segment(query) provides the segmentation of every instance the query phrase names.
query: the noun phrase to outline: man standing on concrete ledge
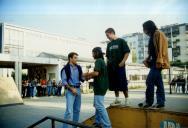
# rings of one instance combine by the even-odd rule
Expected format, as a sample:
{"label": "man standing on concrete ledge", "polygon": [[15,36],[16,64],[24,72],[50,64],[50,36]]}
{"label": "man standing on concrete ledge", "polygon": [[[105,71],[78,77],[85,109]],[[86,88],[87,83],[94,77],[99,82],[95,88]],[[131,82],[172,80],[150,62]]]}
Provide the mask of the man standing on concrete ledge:
{"label": "man standing on concrete ledge", "polygon": [[150,68],[150,70],[146,80],[146,94],[145,98],[146,98],[145,102],[141,103],[138,104],[139,107],[142,107],[147,108],[152,106],[154,101],[154,87],[157,86],[156,95],[157,99],[157,103],[152,107],[159,108],[161,108],[165,106],[165,94],[163,82],[161,73],[162,69],[167,69],[170,67],[168,55],[168,42],[165,36],[162,32],[158,30],[154,22],[150,20],[148,21],[146,21],[143,25],[143,29],[144,33],[148,35],[150,38],[149,37],[148,50],[148,57],[142,62],[144,63],[146,67]]}
{"label": "man standing on concrete ledge", "polygon": [[[68,62],[64,67],[61,72],[62,82],[65,87],[66,91],[65,93],[66,101],[66,111],[64,114],[64,119],[68,120],[72,120],[73,117],[73,121],[78,122],[79,120],[80,111],[81,105],[81,93],[80,88],[81,82],[83,82],[84,81],[82,77],[82,71],[81,66],[77,65],[77,62],[78,54],[74,52],[72,52],[68,54]],[[65,124],[63,124],[63,128],[68,128],[69,125]]]}
{"label": "man standing on concrete ledge", "polygon": [[[109,90],[114,91],[115,91],[115,95],[116,97],[115,101],[110,105],[112,106],[120,105],[127,106],[128,104],[128,86],[125,69],[125,62],[126,62],[130,52],[130,50],[127,44],[123,39],[116,37],[115,32],[113,28],[108,28],[105,32],[105,33],[107,37],[111,42],[107,44],[106,58],[107,56],[107,64],[109,80]],[[125,97],[125,101],[121,104],[120,100],[119,99],[119,91],[123,91]]]}

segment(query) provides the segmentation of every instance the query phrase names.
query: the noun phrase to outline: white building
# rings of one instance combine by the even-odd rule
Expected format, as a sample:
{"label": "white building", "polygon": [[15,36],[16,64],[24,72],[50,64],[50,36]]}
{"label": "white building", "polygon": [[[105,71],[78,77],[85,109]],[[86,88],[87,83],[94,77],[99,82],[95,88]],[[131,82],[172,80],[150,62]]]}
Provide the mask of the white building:
{"label": "white building", "polygon": [[131,55],[130,53],[131,57],[130,55],[131,59],[130,57],[132,63],[137,63],[141,64],[146,57],[148,56],[147,51],[148,53],[148,41],[149,37],[142,33],[130,33],[132,34],[128,34],[121,37],[126,41],[127,41],[128,44],[131,50]]}
{"label": "white building", "polygon": [[92,50],[95,47],[101,44],[95,44],[84,40],[72,38],[62,36],[48,33],[37,30],[4,23],[0,23],[0,76],[11,76],[14,69],[15,69],[15,80],[20,90],[21,86],[23,69],[27,69],[29,79],[35,79],[33,78],[42,79],[47,79],[52,78],[50,79],[60,80],[60,72],[62,68],[67,62],[67,56],[69,52],[77,52],[79,55],[79,62],[83,68],[84,71],[86,71],[86,65],[93,65]]}
{"label": "white building", "polygon": [[168,39],[170,52],[169,53],[170,57],[171,55],[170,60],[176,61],[187,62],[188,62],[188,56],[187,58],[188,52],[188,23],[184,23],[182,24],[174,24],[161,27],[161,29],[160,30],[164,32]]}

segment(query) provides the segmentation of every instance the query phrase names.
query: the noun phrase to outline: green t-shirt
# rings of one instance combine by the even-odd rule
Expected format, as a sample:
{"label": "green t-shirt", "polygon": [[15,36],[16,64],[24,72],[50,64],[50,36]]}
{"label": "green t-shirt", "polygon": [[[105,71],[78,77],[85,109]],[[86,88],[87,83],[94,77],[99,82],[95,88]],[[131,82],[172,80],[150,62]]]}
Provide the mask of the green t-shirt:
{"label": "green t-shirt", "polygon": [[105,95],[108,88],[108,79],[107,68],[105,63],[103,59],[101,58],[100,58],[96,60],[95,63],[94,71],[98,71],[99,72],[99,76],[95,77],[94,78],[94,94],[97,95],[103,95],[103,96]]}
{"label": "green t-shirt", "polygon": [[119,38],[115,40],[114,40],[109,43],[108,42],[107,48],[106,55],[108,62],[108,64],[115,65],[113,66],[118,66],[119,63],[123,60],[124,56],[125,53],[129,53],[130,51],[129,47],[128,46],[126,41],[120,38]]}

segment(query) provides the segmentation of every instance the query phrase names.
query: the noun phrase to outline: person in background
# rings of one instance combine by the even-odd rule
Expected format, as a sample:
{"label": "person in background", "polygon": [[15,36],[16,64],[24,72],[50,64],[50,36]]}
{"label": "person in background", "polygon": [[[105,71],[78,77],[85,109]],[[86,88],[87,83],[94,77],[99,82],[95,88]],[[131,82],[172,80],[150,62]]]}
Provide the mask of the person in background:
{"label": "person in background", "polygon": [[177,79],[175,76],[170,83],[172,89],[175,93],[175,90]]}
{"label": "person in background", "polygon": [[52,91],[52,81],[50,77],[49,80],[47,82],[47,86],[48,96],[50,96]]}
{"label": "person in background", "polygon": [[42,79],[41,82],[42,92],[42,96],[45,96],[46,94],[46,85],[47,83],[45,79]]}
{"label": "person in background", "polygon": [[27,88],[26,97],[30,97],[30,85],[31,87],[30,83],[31,85],[30,80],[28,80],[26,81],[27,85]]}
{"label": "person in background", "polygon": [[58,96],[61,96],[61,92],[63,84],[62,85],[62,80],[60,80],[58,84],[58,88],[57,93]]}
{"label": "person in background", "polygon": [[52,85],[52,89],[53,95],[54,97],[57,93],[57,84],[55,80],[53,80]]}
{"label": "person in background", "polygon": [[25,98],[27,89],[27,82],[28,81],[24,80],[22,82],[22,97]]}
{"label": "person in background", "polygon": [[40,96],[41,94],[41,85],[39,79],[37,82],[37,87],[36,85],[37,91],[37,96]]}
{"label": "person in background", "polygon": [[35,77],[34,80],[31,81],[30,88],[30,97],[34,97],[35,96],[35,92],[34,91],[36,90],[34,90],[36,87],[37,83],[37,79]]}

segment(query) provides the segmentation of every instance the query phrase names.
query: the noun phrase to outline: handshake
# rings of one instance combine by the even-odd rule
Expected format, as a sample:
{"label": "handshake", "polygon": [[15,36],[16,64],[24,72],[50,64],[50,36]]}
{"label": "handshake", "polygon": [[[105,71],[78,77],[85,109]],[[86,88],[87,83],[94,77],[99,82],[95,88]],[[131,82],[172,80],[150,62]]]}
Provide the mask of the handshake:
{"label": "handshake", "polygon": [[93,78],[91,74],[92,73],[86,72],[88,73],[83,73],[83,76],[86,81],[87,81]]}

